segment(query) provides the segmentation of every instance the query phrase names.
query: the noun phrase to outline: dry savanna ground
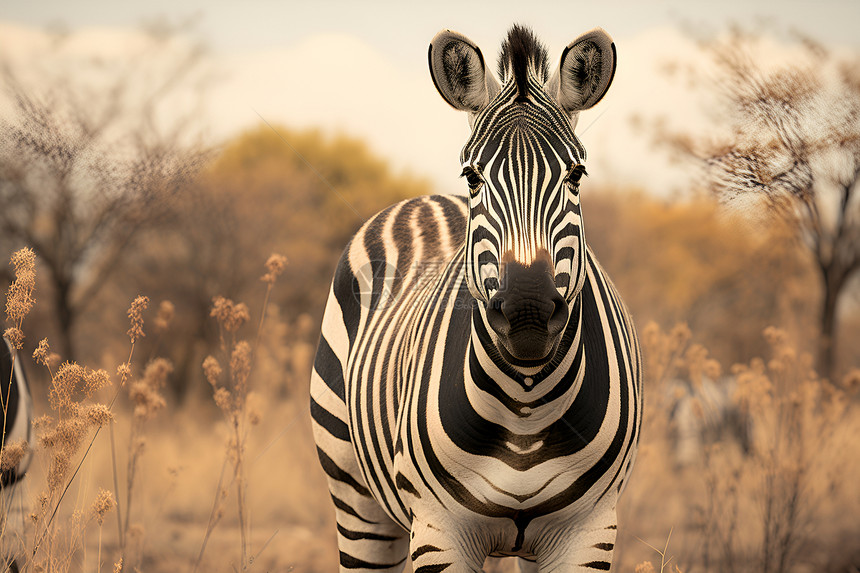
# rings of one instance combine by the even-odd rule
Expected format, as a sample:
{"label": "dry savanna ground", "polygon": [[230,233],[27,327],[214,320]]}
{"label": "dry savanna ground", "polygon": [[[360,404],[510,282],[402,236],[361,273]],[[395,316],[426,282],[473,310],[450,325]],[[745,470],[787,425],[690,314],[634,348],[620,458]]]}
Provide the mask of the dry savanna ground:
{"label": "dry savanna ground", "polygon": [[[51,380],[47,395],[36,395],[36,456],[23,488],[27,525],[22,539],[27,548],[25,571],[233,571],[331,571],[337,567],[333,513],[310,433],[307,380],[314,346],[308,341],[287,342],[296,323],[274,305],[261,306],[262,321],[243,304],[217,298],[211,308],[212,320],[219,324],[219,349],[200,365],[209,384],[208,397],[196,395],[182,406],[165,402],[165,384],[174,367],[156,356],[140,358],[136,351],[145,331],[151,340],[167,335],[174,310],[168,305],[152,305],[141,296],[132,303],[125,356],[99,370],[58,364],[48,349],[40,346],[36,357]],[[615,571],[851,571],[860,554],[857,532],[860,498],[854,479],[860,470],[856,438],[860,426],[855,394],[860,381],[855,370],[837,385],[816,378],[810,356],[794,349],[785,331],[769,327],[761,335],[768,353],[725,371],[683,324],[664,331],[654,322],[639,327],[646,358],[646,419],[636,472],[621,505]],[[748,451],[727,433],[702,444],[679,459],[676,424],[683,423],[668,416],[680,399],[728,373],[732,376],[731,402],[753,420]],[[261,289],[275,289],[284,260],[272,257]],[[697,420],[712,416],[705,397],[691,402]],[[672,386],[678,378],[692,381],[686,390]],[[491,565],[495,571],[511,570],[511,562]],[[38,368],[22,353],[29,372]]]}

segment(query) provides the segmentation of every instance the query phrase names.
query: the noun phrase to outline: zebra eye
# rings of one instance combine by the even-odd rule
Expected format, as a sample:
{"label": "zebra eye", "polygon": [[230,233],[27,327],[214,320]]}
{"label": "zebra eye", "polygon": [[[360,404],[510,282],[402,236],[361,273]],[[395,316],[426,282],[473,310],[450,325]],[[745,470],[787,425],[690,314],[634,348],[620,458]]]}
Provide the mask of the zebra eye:
{"label": "zebra eye", "polygon": [[468,166],[462,171],[461,177],[465,177],[467,180],[471,196],[475,196],[482,185],[483,185],[484,181],[478,171],[474,167]]}
{"label": "zebra eye", "polygon": [[571,186],[574,193],[578,193],[579,184],[583,175],[588,176],[584,165],[580,164],[576,164],[570,168],[565,178],[565,183]]}

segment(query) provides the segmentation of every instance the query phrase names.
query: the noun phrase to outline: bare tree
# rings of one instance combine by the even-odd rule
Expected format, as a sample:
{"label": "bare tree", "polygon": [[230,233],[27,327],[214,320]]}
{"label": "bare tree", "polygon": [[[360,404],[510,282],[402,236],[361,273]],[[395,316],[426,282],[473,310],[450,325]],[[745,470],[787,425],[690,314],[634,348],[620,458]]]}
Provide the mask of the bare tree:
{"label": "bare tree", "polygon": [[201,65],[201,46],[177,41],[175,31],[161,24],[144,31],[141,49],[125,58],[69,59],[64,50],[70,38],[58,37],[46,58],[54,64],[40,69],[37,58],[23,66],[1,61],[0,74],[12,111],[0,118],[0,244],[5,252],[23,243],[34,249],[47,273],[46,279],[60,336],[60,349],[65,359],[76,358],[75,327],[80,316],[88,310],[141,230],[155,222],[169,209],[171,197],[182,190],[199,165],[204,155],[191,143],[189,134],[193,112],[177,115],[172,106],[180,89],[185,90]]}
{"label": "bare tree", "polygon": [[718,108],[731,133],[726,140],[716,141],[709,135],[664,135],[676,149],[702,167],[706,184],[722,201],[753,200],[770,214],[796,228],[796,237],[809,250],[816,264],[823,291],[819,317],[820,335],[817,364],[820,375],[832,379],[835,359],[837,305],[851,276],[860,268],[860,202],[858,184],[860,177],[860,60],[847,61],[807,38],[801,38],[798,57],[782,67],[768,67],[757,58],[754,37],[737,31],[728,40],[712,41],[706,46],[717,65],[716,88],[722,106]]}

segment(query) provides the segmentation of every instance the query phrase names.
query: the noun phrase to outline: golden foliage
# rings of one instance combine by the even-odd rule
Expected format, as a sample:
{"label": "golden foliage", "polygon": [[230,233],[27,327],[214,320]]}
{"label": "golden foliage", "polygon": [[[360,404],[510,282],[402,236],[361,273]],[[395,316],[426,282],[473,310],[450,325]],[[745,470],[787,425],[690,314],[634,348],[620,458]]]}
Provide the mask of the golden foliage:
{"label": "golden foliage", "polygon": [[768,324],[783,324],[796,342],[807,345],[814,325],[815,295],[820,288],[802,251],[788,239],[786,230],[778,225],[757,223],[725,216],[711,200],[692,200],[669,203],[638,194],[597,190],[592,194],[583,193],[583,209],[589,243],[617,286],[640,328],[651,321],[667,324],[683,322],[699,335],[712,356],[727,364],[747,360],[750,354],[766,352],[760,332]]}
{"label": "golden foliage", "polygon": [[112,493],[108,490],[100,489],[98,494],[91,507],[91,513],[95,515],[99,525],[103,525],[104,518],[107,513],[117,505]]}
{"label": "golden foliage", "polygon": [[29,312],[34,304],[33,292],[35,288],[35,254],[31,248],[25,248],[15,252],[12,256],[10,263],[15,269],[15,279],[11,284],[7,292],[7,301],[6,306],[7,320],[11,323],[18,325]]}
{"label": "golden foliage", "polygon": [[147,309],[149,302],[148,297],[142,296],[138,296],[133,301],[128,311],[128,315],[131,325],[127,333],[131,339],[131,343],[134,344],[136,340],[145,336],[143,329],[143,321],[142,314]]}
{"label": "golden foliage", "polygon": [[135,418],[144,421],[151,419],[157,412],[166,406],[166,401],[159,391],[166,385],[168,376],[173,372],[173,365],[167,360],[163,358],[157,358],[149,363],[146,368],[142,379],[134,382],[129,387],[129,396],[134,407],[133,413]]}
{"label": "golden foliage", "polygon": [[[300,131],[262,125],[228,141],[215,161],[171,206],[171,213],[162,226],[149,230],[134,250],[121,260],[121,293],[105,292],[121,300],[133,292],[146,292],[153,300],[170,299],[176,306],[168,357],[177,365],[198,363],[221,343],[202,310],[217,295],[256,306],[264,294],[258,289],[260,275],[267,284],[276,277],[281,285],[272,294],[271,303],[296,318],[303,313],[321,317],[332,270],[350,237],[367,218],[396,201],[432,191],[425,181],[396,173],[361,141],[341,135],[329,136],[317,131]],[[198,369],[189,377],[177,377],[174,381],[192,388],[203,375]],[[259,262],[269,260],[264,273],[259,273]],[[86,316],[82,320],[96,322],[95,317]],[[208,338],[199,342],[201,331]]]}
{"label": "golden foliage", "polygon": [[283,273],[287,263],[287,259],[282,255],[276,254],[272,254],[266,262],[267,273],[261,277],[261,281],[272,284],[276,281],[277,277]]}
{"label": "golden foliage", "polygon": [[209,315],[216,319],[220,327],[225,331],[230,333],[234,333],[246,322],[250,319],[249,308],[243,303],[235,303],[231,300],[221,296],[216,296],[213,300],[212,309]]}
{"label": "golden foliage", "polygon": [[17,466],[29,450],[29,445],[26,440],[20,439],[21,440],[11,441],[8,443],[4,443],[0,452],[0,472],[6,472]]}
{"label": "golden foliage", "polygon": [[175,315],[175,306],[170,300],[162,300],[159,305],[158,313],[155,320],[155,328],[158,333],[164,333],[169,327]]}
{"label": "golden foliage", "polygon": [[13,325],[5,330],[3,335],[15,349],[20,350],[23,346],[24,335],[21,329],[23,320],[32,308],[35,301],[33,297],[36,276],[35,265],[35,254],[31,248],[24,248],[14,252],[9,263],[15,268],[15,278],[8,288],[6,298],[6,307],[7,321]]}

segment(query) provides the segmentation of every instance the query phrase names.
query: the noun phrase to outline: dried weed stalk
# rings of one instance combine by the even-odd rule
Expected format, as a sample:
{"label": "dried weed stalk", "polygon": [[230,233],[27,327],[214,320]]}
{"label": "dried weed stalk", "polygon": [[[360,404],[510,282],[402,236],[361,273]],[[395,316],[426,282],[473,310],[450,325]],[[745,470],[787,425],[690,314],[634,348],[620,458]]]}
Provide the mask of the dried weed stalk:
{"label": "dried weed stalk", "polygon": [[[73,513],[63,532],[57,526],[55,519],[68,490],[86,459],[102,427],[106,425],[110,427],[114,477],[114,487],[117,491],[116,451],[112,423],[114,419],[112,408],[122,387],[127,387],[135,405],[130,443],[129,470],[126,505],[130,505],[135,472],[142,442],[140,424],[165,405],[158,391],[171,367],[163,361],[153,361],[147,369],[142,380],[131,385],[132,361],[136,342],[145,335],[143,316],[149,302],[146,297],[137,296],[128,310],[130,325],[128,332],[131,345],[128,359],[117,368],[118,386],[107,404],[89,402],[95,393],[111,384],[110,376],[106,370],[93,370],[72,362],[66,362],[54,369],[57,359],[46,340],[42,340],[34,353],[34,361],[46,367],[51,379],[48,399],[53,414],[39,417],[32,423],[38,432],[39,444],[48,454],[49,462],[45,489],[40,495],[30,517],[35,529],[29,563],[48,570],[68,571],[78,549],[83,547],[83,530],[94,518],[99,523],[99,565],[101,561],[101,528],[108,510],[116,507],[121,554],[125,551],[124,541],[129,529],[127,515],[124,528],[119,504],[110,492],[101,491],[88,516],[78,511]],[[91,431],[92,435],[84,452],[80,453]]]}
{"label": "dried weed stalk", "polygon": [[[9,407],[18,352],[22,349],[24,337],[22,329],[23,320],[32,308],[35,301],[33,294],[35,287],[35,254],[31,249],[25,248],[13,253],[10,263],[15,269],[15,278],[7,290],[6,303],[6,316],[8,327],[3,334],[10,346],[12,364],[10,370],[10,379],[4,381],[6,390],[0,393],[0,410],[2,410],[2,431],[0,431],[0,471],[4,476],[13,470],[24,457],[29,449],[29,445],[24,441],[7,443],[6,431],[9,414]],[[12,496],[3,496],[0,500],[0,540],[8,540],[12,537],[20,537],[21,533],[9,527],[13,500]],[[0,352],[6,353],[5,341],[0,341]],[[13,544],[3,542],[4,546]],[[0,555],[4,560],[6,555]]]}
{"label": "dried weed stalk", "polygon": [[[813,356],[795,351],[784,331],[770,326],[763,333],[771,354],[767,359],[755,358],[748,363],[735,365],[730,371],[736,385],[733,401],[752,420],[751,449],[745,457],[718,444],[705,448],[703,477],[706,494],[688,511],[698,521],[700,540],[698,552],[704,571],[786,573],[803,559],[799,549],[806,545],[815,546],[817,532],[825,517],[819,513],[822,501],[845,484],[835,432],[845,420],[849,389],[856,383],[849,372],[840,388],[819,377],[813,367]],[[689,345],[690,336],[685,326],[677,327],[668,335],[651,323],[642,333],[650,375],[658,383],[648,391],[660,395],[660,384],[674,372],[681,372],[695,382],[695,374],[719,369],[710,363],[706,352]]]}
{"label": "dried weed stalk", "polygon": [[[221,411],[231,430],[226,449],[226,454],[206,533],[193,572],[199,568],[211,534],[223,515],[225,502],[234,483],[236,487],[237,505],[241,540],[240,545],[241,570],[247,569],[255,559],[248,554],[248,539],[250,527],[247,511],[246,446],[250,428],[260,422],[260,411],[255,405],[255,394],[250,391],[250,380],[255,354],[259,344],[270,295],[277,278],[283,271],[287,262],[284,256],[273,254],[266,263],[267,272],[260,279],[267,284],[263,306],[253,349],[248,342],[237,338],[238,331],[250,318],[248,307],[243,303],[235,303],[231,300],[220,296],[214,298],[211,316],[215,318],[219,326],[221,348],[229,367],[226,377],[220,360],[212,356],[207,356],[203,363],[205,377],[213,389],[214,401]],[[228,467],[232,469],[229,483],[225,486],[225,472]]]}
{"label": "dried weed stalk", "polygon": [[[37,431],[39,446],[48,454],[49,460],[45,490],[39,495],[39,502],[30,517],[36,528],[30,555],[36,561],[46,537],[52,549],[44,559],[50,560],[55,553],[53,549],[57,532],[55,526],[54,519],[67,491],[87,456],[100,428],[114,420],[108,405],[88,402],[94,393],[110,384],[109,376],[105,370],[93,370],[71,362],[64,362],[50,380],[49,403],[54,416],[44,415],[33,421],[34,427]],[[92,430],[96,430],[89,444],[77,464],[75,462]],[[42,348],[47,351],[47,341]]]}
{"label": "dried weed stalk", "polygon": [[120,539],[124,540],[128,538],[131,523],[130,519],[135,480],[137,473],[139,459],[143,454],[146,442],[144,434],[144,425],[166,406],[166,402],[161,392],[167,382],[168,376],[174,371],[171,362],[163,358],[157,358],[148,364],[141,379],[131,383],[128,387],[129,396],[133,405],[132,423],[128,443],[128,458],[125,511],[125,518]]}
{"label": "dried weed stalk", "polygon": [[[84,530],[92,519],[98,519],[100,526],[106,512],[110,509],[104,493],[100,494],[92,516],[88,517],[79,511],[73,512],[66,527],[62,530],[56,526],[55,517],[71,484],[87,456],[100,428],[114,420],[109,405],[91,402],[95,393],[111,384],[109,373],[100,369],[91,369],[68,361],[57,367],[59,357],[51,352],[47,339],[42,339],[33,354],[35,362],[46,367],[50,376],[48,400],[53,415],[44,415],[32,422],[37,433],[38,445],[48,456],[48,466],[44,490],[38,495],[36,504],[30,516],[34,531],[28,555],[22,566],[51,571],[68,571],[77,550],[83,547]],[[12,326],[5,333],[14,349],[13,361],[17,359],[17,351],[21,349],[24,336],[22,329],[23,320],[34,304],[35,276],[35,255],[31,249],[23,249],[12,256],[17,276],[7,292],[7,319]],[[27,452],[30,446],[25,441],[6,444],[4,435],[0,458],[0,469],[13,468]],[[82,449],[88,435],[94,429],[94,436],[76,465],[75,460]],[[10,397],[7,393],[3,398],[4,426],[8,414],[6,406]],[[48,552],[39,553],[47,540]]]}
{"label": "dried weed stalk", "polygon": [[[0,434],[0,466],[15,467],[3,458],[13,453],[7,452],[5,431],[8,419],[8,409],[15,363],[19,351],[23,346],[24,335],[22,329],[23,320],[32,308],[35,301],[33,294],[35,287],[36,272],[35,267],[35,254],[30,248],[24,248],[12,254],[10,263],[15,269],[15,278],[7,290],[6,299],[6,311],[7,323],[12,325],[5,330],[3,336],[8,340],[12,350],[12,367],[10,371],[10,378],[7,382],[5,393],[0,393],[0,409],[2,409],[3,426],[4,430]],[[3,526],[5,529],[5,508],[0,507]]]}

